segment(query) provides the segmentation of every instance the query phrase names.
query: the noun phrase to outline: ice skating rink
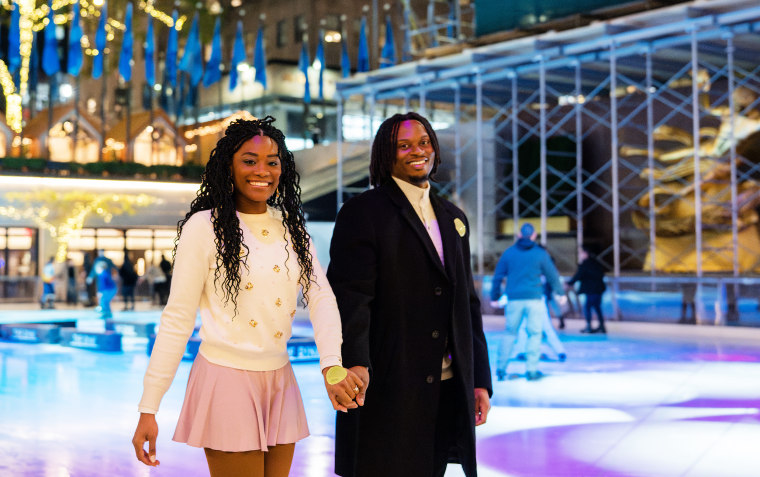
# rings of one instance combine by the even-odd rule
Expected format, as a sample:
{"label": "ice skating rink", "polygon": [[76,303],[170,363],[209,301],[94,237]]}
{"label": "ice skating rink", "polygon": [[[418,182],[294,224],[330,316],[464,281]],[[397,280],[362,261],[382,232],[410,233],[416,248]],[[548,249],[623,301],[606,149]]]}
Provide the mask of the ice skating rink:
{"label": "ice skating rink", "polygon": [[[510,362],[511,379],[494,383],[493,406],[487,423],[477,429],[479,476],[528,476],[757,477],[760,471],[760,328],[698,326],[633,322],[608,322],[608,335],[582,335],[580,320],[568,320],[566,329],[559,332],[569,355],[566,362],[542,360],[543,379],[529,382],[522,376],[524,363]],[[136,408],[147,363],[146,338],[124,338],[122,352],[109,353],[70,348],[55,344],[29,344],[0,341],[0,475],[47,477],[208,476],[203,451],[171,441],[191,363],[184,360],[157,416],[160,430],[157,452],[161,466],[151,470],[136,461],[130,441],[138,418]],[[332,477],[334,413],[325,394],[316,362],[295,364],[312,435],[297,445],[291,476]],[[0,322],[32,321],[42,313],[72,316],[72,311],[0,311]],[[487,316],[485,322],[493,361],[504,323],[502,316]],[[151,310],[130,313],[139,320],[157,320],[159,311]],[[87,309],[76,311],[82,326],[96,326]],[[310,334],[308,321],[297,320],[294,334]],[[446,476],[462,476],[461,468],[452,464]]]}

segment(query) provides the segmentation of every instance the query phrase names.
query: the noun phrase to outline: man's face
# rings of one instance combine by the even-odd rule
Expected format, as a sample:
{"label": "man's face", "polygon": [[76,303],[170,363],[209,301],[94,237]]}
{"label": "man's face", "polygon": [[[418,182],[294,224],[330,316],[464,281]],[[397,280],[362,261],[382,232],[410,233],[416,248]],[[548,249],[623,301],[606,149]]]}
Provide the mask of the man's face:
{"label": "man's face", "polygon": [[419,187],[425,188],[428,184],[428,178],[434,163],[435,155],[431,140],[425,128],[418,120],[405,120],[399,125],[396,147],[396,158],[392,170],[392,176]]}

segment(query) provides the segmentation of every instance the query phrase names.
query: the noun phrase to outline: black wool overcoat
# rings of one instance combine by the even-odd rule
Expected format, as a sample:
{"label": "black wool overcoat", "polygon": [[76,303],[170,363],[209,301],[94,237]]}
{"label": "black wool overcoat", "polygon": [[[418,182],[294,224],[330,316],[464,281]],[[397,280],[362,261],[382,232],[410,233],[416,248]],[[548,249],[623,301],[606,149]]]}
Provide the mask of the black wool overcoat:
{"label": "black wool overcoat", "polygon": [[430,199],[439,225],[443,246],[444,266],[424,226],[398,185],[392,181],[349,200],[338,213],[330,249],[330,262],[327,275],[337,299],[343,327],[342,357],[344,367],[369,366],[370,380],[364,407],[344,413],[337,412],[335,464],[336,473],[345,477],[432,476],[436,417],[438,409],[442,359],[446,351],[451,354],[456,388],[462,405],[456,415],[450,416],[460,429],[456,452],[467,476],[476,476],[474,413],[474,388],[486,388],[491,395],[491,377],[479,299],[473,284],[470,259],[468,223],[464,213],[450,202],[431,192]]}

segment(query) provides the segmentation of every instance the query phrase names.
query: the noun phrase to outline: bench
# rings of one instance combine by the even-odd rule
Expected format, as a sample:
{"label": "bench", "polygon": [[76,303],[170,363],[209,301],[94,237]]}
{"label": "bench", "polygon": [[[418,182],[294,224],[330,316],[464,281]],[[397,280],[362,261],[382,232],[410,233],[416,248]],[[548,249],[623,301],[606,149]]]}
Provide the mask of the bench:
{"label": "bench", "polygon": [[28,324],[5,324],[0,326],[0,337],[5,340],[16,342],[35,343],[57,343],[60,338],[60,326],[53,324]]}
{"label": "bench", "polygon": [[122,350],[122,334],[114,331],[96,332],[98,331],[83,331],[75,329],[65,328],[61,328],[60,333],[60,344],[71,347],[98,351],[117,352]]}

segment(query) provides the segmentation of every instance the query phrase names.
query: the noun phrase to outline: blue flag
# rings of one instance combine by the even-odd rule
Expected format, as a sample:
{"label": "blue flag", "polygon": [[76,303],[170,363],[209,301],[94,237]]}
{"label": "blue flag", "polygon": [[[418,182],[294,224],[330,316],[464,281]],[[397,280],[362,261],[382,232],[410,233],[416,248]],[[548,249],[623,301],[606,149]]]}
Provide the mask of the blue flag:
{"label": "blue flag", "polygon": [[220,17],[217,16],[215,23],[214,35],[212,41],[212,50],[208,61],[206,65],[206,69],[203,78],[203,86],[208,87],[221,79],[221,69],[220,71],[222,54],[221,33],[221,28]]}
{"label": "blue flag", "polygon": [[359,38],[359,45],[357,59],[357,72],[367,72],[370,68],[370,64],[368,43],[366,33],[366,17],[362,17]]}
{"label": "blue flag", "polygon": [[403,13],[404,19],[404,35],[402,45],[402,62],[412,61],[411,49],[410,36],[410,16],[409,11],[405,8]]}
{"label": "blue flag", "polygon": [[317,47],[315,58],[315,68],[319,63],[318,90],[318,95],[319,99],[324,99],[324,84],[323,75],[325,67],[325,57],[323,35],[324,37],[323,33],[320,29],[320,36],[319,41]]}
{"label": "blue flag", "polygon": [[97,54],[94,58],[92,77],[97,79],[103,74],[104,58],[105,54],[104,52],[107,42],[106,21],[107,23],[107,1],[101,9],[99,22],[95,37],[95,45],[97,50]]}
{"label": "blue flag", "polygon": [[73,76],[78,76],[81,70],[83,58],[81,43],[81,39],[83,35],[80,16],[80,4],[78,0],[73,8],[74,10],[73,18],[69,34],[69,46],[68,53],[67,72]]}
{"label": "blue flag", "polygon": [[28,86],[31,91],[35,91],[37,89],[38,83],[39,57],[37,51],[38,42],[37,37],[38,37],[37,32],[33,32],[32,46],[29,65],[28,82]]}
{"label": "blue flag", "polygon": [[181,73],[179,75],[178,87],[174,90],[175,112],[176,117],[179,118],[184,115],[185,98],[186,82],[187,84],[186,75]]}
{"label": "blue flag", "polygon": [[165,62],[165,67],[164,71],[165,79],[174,89],[177,85],[177,58],[178,46],[177,37],[178,33],[176,29],[178,14],[175,9],[172,14],[172,26],[170,27]]}
{"label": "blue flag", "polygon": [[304,103],[311,103],[310,87],[308,73],[309,64],[310,64],[308,49],[308,43],[305,39],[302,43],[302,47],[299,59],[298,69],[304,74],[305,82],[304,91],[304,95],[303,99]]}
{"label": "blue flag", "polygon": [[11,21],[9,30],[8,47],[8,69],[10,73],[15,73],[21,65],[20,46],[20,5],[16,4],[11,13]]}
{"label": "blue flag", "polygon": [[153,88],[155,84],[155,66],[154,55],[155,47],[154,36],[153,17],[148,14],[148,23],[146,31],[146,42],[144,58],[145,66],[145,77],[149,87]]}
{"label": "blue flag", "polygon": [[124,22],[126,27],[122,41],[119,63],[119,73],[125,81],[130,81],[132,72],[131,62],[133,55],[132,17],[132,4],[131,2],[127,4],[126,14]]}
{"label": "blue flag", "polygon": [[201,49],[199,29],[199,16],[197,11],[194,16],[192,25],[178,69],[187,73],[190,77],[190,84],[195,86],[199,83],[203,76],[203,64],[201,56]]}
{"label": "blue flag", "polygon": [[232,54],[230,67],[229,90],[230,92],[236,88],[238,79],[238,65],[247,61],[243,33],[243,28],[242,21],[238,20],[237,25],[236,34]]}
{"label": "blue flag", "polygon": [[255,81],[259,82],[266,91],[267,87],[267,77],[266,70],[267,62],[265,52],[263,35],[263,31],[262,27],[259,27],[257,37],[254,54]]}
{"label": "blue flag", "polygon": [[44,29],[44,43],[42,61],[42,68],[47,76],[51,76],[60,71],[60,60],[58,55],[56,33],[56,27],[54,21],[54,12],[52,6],[52,0],[49,0],[48,5],[49,9],[48,18],[48,23]]}
{"label": "blue flag", "polygon": [[385,42],[381,53],[380,68],[390,67],[396,65],[396,55],[394,39],[392,25],[390,15],[386,15],[386,31]]}
{"label": "blue flag", "polygon": [[341,43],[341,67],[342,77],[345,78],[349,77],[351,73],[351,67],[347,44],[344,38]]}

